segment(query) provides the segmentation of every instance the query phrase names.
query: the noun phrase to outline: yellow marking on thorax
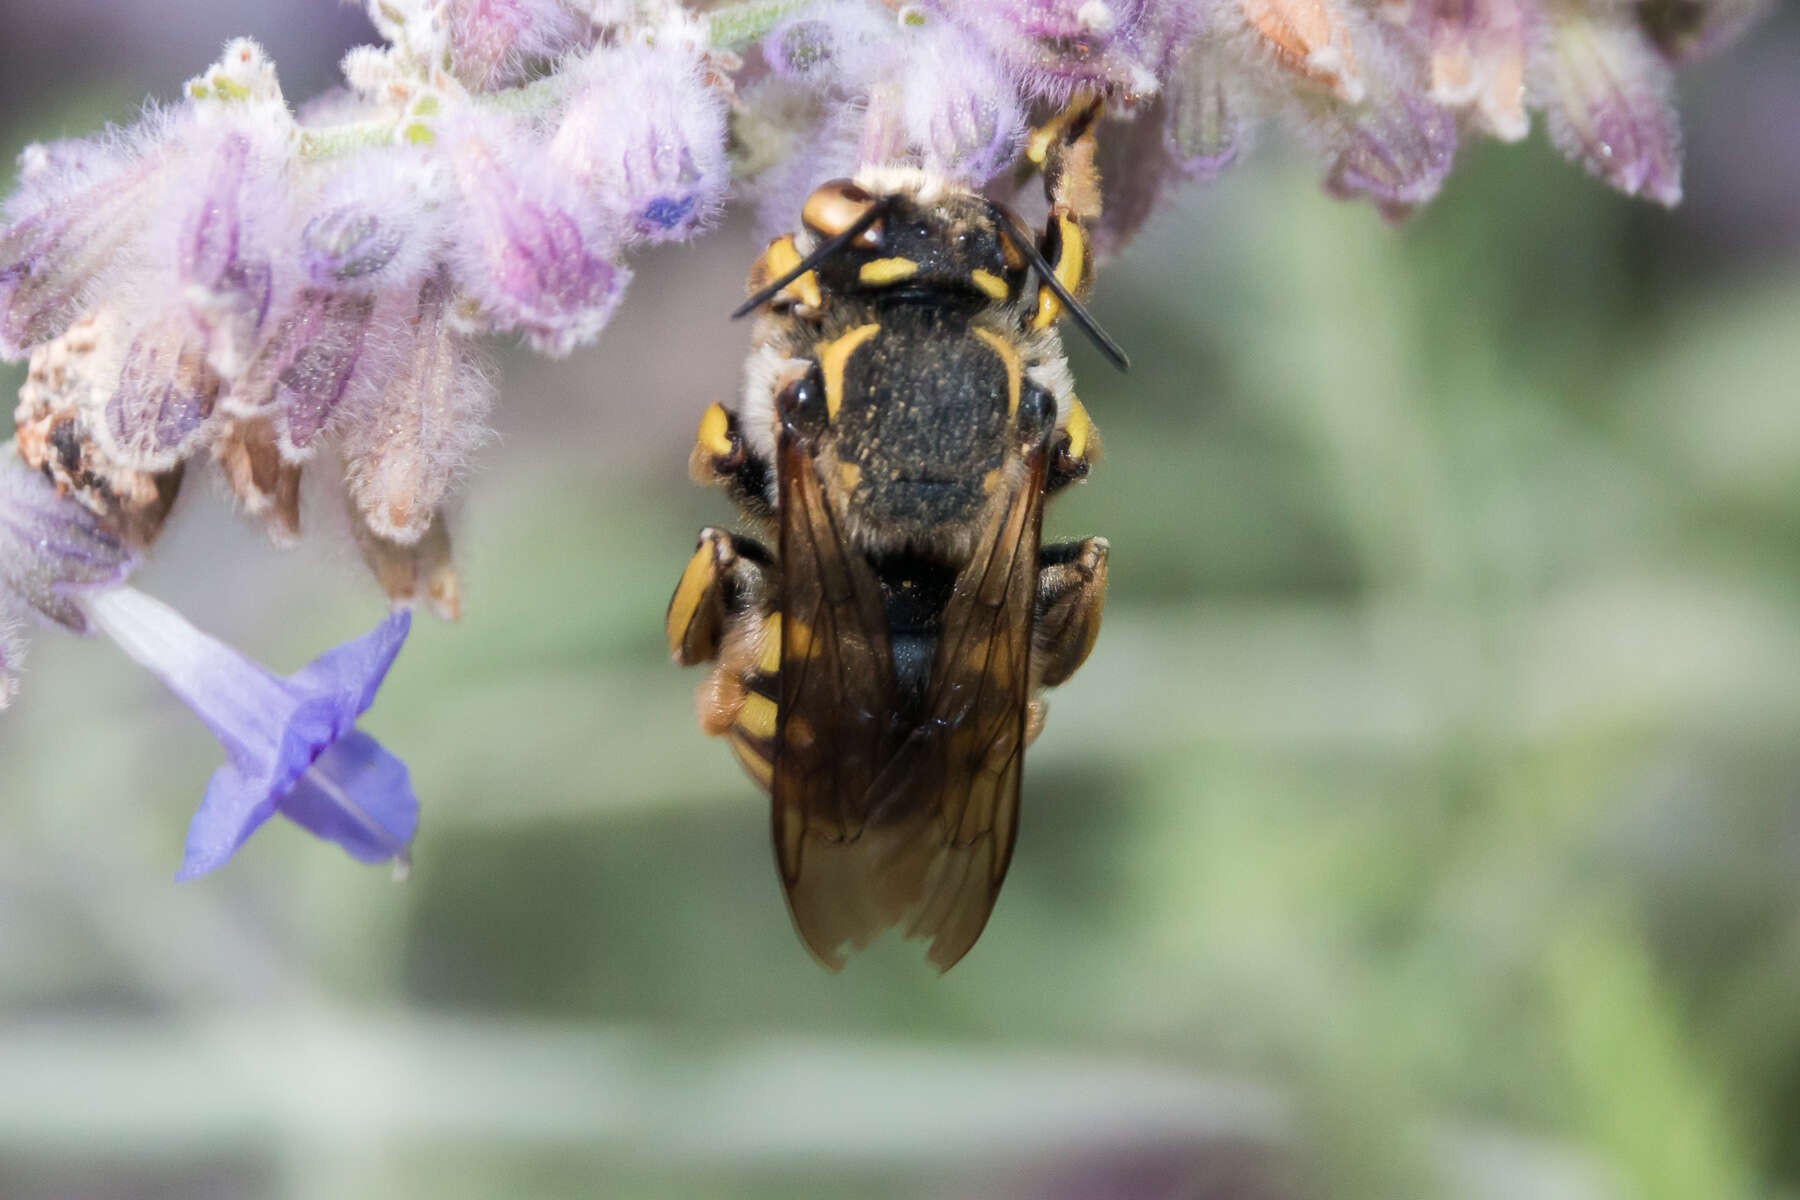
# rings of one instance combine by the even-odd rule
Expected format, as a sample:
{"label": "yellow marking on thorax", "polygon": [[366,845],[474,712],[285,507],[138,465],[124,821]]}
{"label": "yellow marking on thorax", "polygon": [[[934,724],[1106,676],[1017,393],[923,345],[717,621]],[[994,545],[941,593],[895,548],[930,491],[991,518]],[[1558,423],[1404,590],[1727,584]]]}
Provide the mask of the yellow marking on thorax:
{"label": "yellow marking on thorax", "polygon": [[736,727],[753,737],[761,739],[773,739],[776,725],[776,702],[755,692],[748,692],[735,720]]}
{"label": "yellow marking on thorax", "polygon": [[835,419],[841,408],[845,368],[850,357],[856,349],[879,332],[880,324],[871,322],[854,328],[832,340],[818,344],[817,350],[826,387],[826,399],[828,418]]}
{"label": "yellow marking on thorax", "polygon": [[971,280],[978,289],[994,300],[1004,300],[1008,295],[1008,287],[1004,279],[983,269],[976,269],[971,272]]}
{"label": "yellow marking on thorax", "polygon": [[1070,406],[1064,428],[1070,438],[1068,452],[1075,459],[1083,458],[1093,434],[1093,425],[1085,407],[1077,398],[1070,396]]}
{"label": "yellow marking on thorax", "polygon": [[862,475],[861,467],[853,463],[843,462],[838,464],[837,471],[839,485],[846,492],[853,492],[860,482]]}
{"label": "yellow marking on thorax", "polygon": [[1004,363],[1008,379],[1008,415],[1016,413],[1019,405],[1022,385],[1022,361],[1016,347],[1001,335],[984,328],[976,327],[971,332],[995,350]]}
{"label": "yellow marking on thorax", "polygon": [[779,673],[782,647],[781,618],[780,613],[772,613],[764,619],[762,630],[762,647],[756,663],[757,671],[762,675],[774,677]]}
{"label": "yellow marking on thorax", "polygon": [[913,260],[901,257],[890,257],[873,260],[862,265],[857,276],[861,283],[873,286],[884,286],[907,279],[918,271],[920,265]]}
{"label": "yellow marking on thorax", "polygon": [[[773,281],[799,265],[802,259],[792,234],[786,234],[772,241],[765,252],[762,260],[766,270],[765,281]],[[802,304],[815,308],[821,306],[822,298],[816,273],[809,271],[795,279],[783,291],[794,291]]]}
{"label": "yellow marking on thorax", "polygon": [[728,457],[733,449],[729,433],[729,419],[721,404],[715,402],[706,407],[698,427],[697,443],[708,453],[718,458]]}

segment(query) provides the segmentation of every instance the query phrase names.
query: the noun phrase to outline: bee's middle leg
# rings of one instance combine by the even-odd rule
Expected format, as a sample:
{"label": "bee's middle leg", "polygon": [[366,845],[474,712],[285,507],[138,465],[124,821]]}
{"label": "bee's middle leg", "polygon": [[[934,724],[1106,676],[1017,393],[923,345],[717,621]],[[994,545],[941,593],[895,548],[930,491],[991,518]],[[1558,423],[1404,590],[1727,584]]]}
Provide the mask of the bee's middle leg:
{"label": "bee's middle leg", "polygon": [[774,716],[773,681],[779,665],[779,617],[774,563],[766,550],[753,539],[705,528],[672,598],[665,623],[672,656],[681,665],[711,664],[696,693],[697,718],[704,733],[728,738],[741,763],[758,783],[769,786]]}
{"label": "bee's middle leg", "polygon": [[1093,648],[1099,632],[1106,594],[1109,542],[1100,536],[1079,541],[1045,546],[1040,551],[1030,675],[1033,693],[1027,720],[1027,740],[1034,739],[1041,730],[1047,705],[1038,692],[1066,681],[1082,665]]}

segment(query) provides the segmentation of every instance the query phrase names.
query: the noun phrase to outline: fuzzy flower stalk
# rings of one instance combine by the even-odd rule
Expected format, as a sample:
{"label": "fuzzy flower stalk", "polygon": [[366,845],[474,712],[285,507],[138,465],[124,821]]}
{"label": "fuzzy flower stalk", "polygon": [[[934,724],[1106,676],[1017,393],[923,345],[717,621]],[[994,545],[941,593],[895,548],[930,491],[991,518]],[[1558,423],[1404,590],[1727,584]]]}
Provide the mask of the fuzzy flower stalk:
{"label": "fuzzy flower stalk", "polygon": [[817,183],[873,166],[910,165],[1001,196],[1015,184],[1033,127],[1076,99],[1102,101],[1105,197],[1097,247],[1114,254],[1178,182],[1207,182],[1247,158],[1260,129],[1280,125],[1316,155],[1325,186],[1397,219],[1435,197],[1467,137],[1520,140],[1540,113],[1553,143],[1610,187],[1667,206],[1681,198],[1680,124],[1671,100],[1674,68],[1725,44],[1756,20],[1767,0],[733,0],[694,9],[673,0],[368,0],[380,43],[346,55],[341,89],[296,105],[261,46],[242,39],[131,128],[27,147],[0,215],[0,359],[29,362],[0,471],[0,706],[16,696],[28,624],[107,632],[191,707],[227,748],[190,839],[188,872],[211,868],[276,811],[366,859],[400,857],[415,819],[404,769],[352,730],[405,632],[394,622],[283,680],[249,664],[122,583],[153,546],[186,478],[208,470],[280,546],[301,538],[302,497],[315,473],[340,481],[353,539],[389,607],[455,618],[463,601],[448,521],[495,395],[488,346],[502,338],[560,357],[592,345],[628,297],[635,253],[707,233],[733,200],[783,229]]}

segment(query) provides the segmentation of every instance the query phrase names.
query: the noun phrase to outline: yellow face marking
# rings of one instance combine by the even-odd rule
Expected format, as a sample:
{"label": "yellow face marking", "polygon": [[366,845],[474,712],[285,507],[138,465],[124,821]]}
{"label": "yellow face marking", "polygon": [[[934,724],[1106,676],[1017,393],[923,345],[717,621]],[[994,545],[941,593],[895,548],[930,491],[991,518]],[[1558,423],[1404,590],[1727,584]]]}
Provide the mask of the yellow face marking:
{"label": "yellow face marking", "polygon": [[1002,336],[990,330],[976,327],[971,332],[995,350],[1004,363],[1008,379],[1008,415],[1016,414],[1019,405],[1022,385],[1022,361],[1016,348]]}
{"label": "yellow face marking", "polygon": [[1070,406],[1064,428],[1070,438],[1068,451],[1072,458],[1080,459],[1084,457],[1093,432],[1093,425],[1085,407],[1077,398],[1070,397]]}
{"label": "yellow face marking", "polygon": [[703,600],[716,579],[716,570],[711,543],[702,543],[688,563],[679,582],[667,615],[666,632],[672,654],[680,654],[686,640],[687,632],[695,617]]}
{"label": "yellow face marking", "polygon": [[733,447],[729,432],[729,419],[721,404],[714,402],[704,412],[698,427],[697,443],[702,450],[716,458],[724,458],[730,455]]}
{"label": "yellow face marking", "polygon": [[848,360],[855,350],[879,332],[880,324],[872,322],[849,330],[835,339],[818,344],[817,352],[825,381],[827,410],[829,419],[835,419],[841,407],[842,401],[844,373]]}
{"label": "yellow face marking", "polygon": [[854,491],[859,483],[862,476],[862,468],[854,463],[843,462],[837,466],[838,481],[841,488],[846,492]]}
{"label": "yellow face marking", "polygon": [[[760,284],[753,275],[752,290],[786,274],[802,261],[793,236],[788,233],[771,242],[763,257],[764,272]],[[804,305],[815,308],[823,304],[816,273],[809,271],[796,279],[785,288],[782,294],[792,293]]]}
{"label": "yellow face marking", "polygon": [[776,725],[776,705],[774,701],[757,693],[751,692],[747,695],[735,721],[736,727],[751,736],[760,739],[773,739]]}
{"label": "yellow face marking", "polygon": [[890,257],[873,260],[861,266],[858,277],[861,283],[873,286],[884,286],[905,280],[915,274],[919,270],[918,262],[902,257]]}
{"label": "yellow face marking", "polygon": [[772,613],[764,619],[762,630],[762,647],[756,663],[757,670],[760,674],[772,677],[777,675],[780,669],[782,645],[781,618],[779,613]]}
{"label": "yellow face marking", "polygon": [[971,272],[971,280],[978,289],[994,300],[1004,300],[1008,294],[1007,283],[1000,277],[983,269],[976,269]]}

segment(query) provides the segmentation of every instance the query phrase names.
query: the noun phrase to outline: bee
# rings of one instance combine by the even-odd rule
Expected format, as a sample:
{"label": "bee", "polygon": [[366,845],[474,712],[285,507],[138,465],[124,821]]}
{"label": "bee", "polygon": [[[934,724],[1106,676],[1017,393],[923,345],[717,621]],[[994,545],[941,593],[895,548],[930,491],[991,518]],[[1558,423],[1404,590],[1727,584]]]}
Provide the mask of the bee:
{"label": "bee", "polygon": [[774,239],[753,266],[741,315],[757,314],[741,398],[705,409],[689,466],[696,480],[725,488],[749,532],[704,529],[667,610],[667,636],[677,663],[712,665],[697,700],[703,731],[725,737],[748,774],[771,795],[775,858],[801,940],[828,969],[893,925],[930,942],[928,958],[945,971],[971,948],[988,920],[1015,846],[1023,752],[1043,726],[1042,690],[1065,681],[1089,655],[1102,620],[1109,544],[1101,538],[1044,547],[1039,532],[1046,499],[1086,475],[1099,442],[1074,388],[1055,323],[1070,314],[1121,369],[1126,357],[1079,304],[1093,277],[1087,226],[1099,210],[1092,137],[1098,102],[1086,101],[1035,132],[1026,156],[1042,169],[1051,206],[1047,229],[1034,242],[1011,211],[976,192],[914,168],[880,167],[817,187],[801,209],[802,232]]}

